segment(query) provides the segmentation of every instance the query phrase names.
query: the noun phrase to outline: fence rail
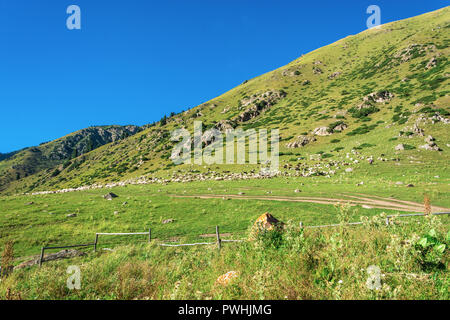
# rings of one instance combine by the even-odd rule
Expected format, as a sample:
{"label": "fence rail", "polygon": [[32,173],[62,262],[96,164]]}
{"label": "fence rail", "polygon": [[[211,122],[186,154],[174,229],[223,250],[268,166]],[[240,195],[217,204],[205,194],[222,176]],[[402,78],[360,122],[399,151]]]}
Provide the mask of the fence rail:
{"label": "fence rail", "polygon": [[[63,249],[81,247],[85,247],[94,246],[94,252],[96,252],[98,241],[100,235],[107,236],[118,236],[141,235],[148,235],[148,242],[151,242],[151,227],[148,232],[126,233],[96,233],[94,243],[75,245],[66,246],[48,247],[42,247],[39,262],[40,267],[44,261],[44,254],[45,250],[54,249]],[[243,242],[246,240],[224,239],[220,239],[220,233],[219,226],[216,226],[216,241],[214,242],[189,243],[185,244],[170,244],[160,243],[157,245],[164,247],[182,247],[186,246],[207,245],[217,245],[220,250],[223,242]],[[299,224],[301,229],[310,228],[308,229],[318,228],[335,227],[345,225],[343,226],[360,225],[364,222],[352,222],[344,224],[332,224],[326,225],[306,226],[305,227],[301,221]],[[390,219],[394,218],[403,217],[426,216],[429,214],[419,213],[415,213],[411,214],[407,214],[391,215],[386,216],[386,225],[390,225]],[[431,213],[431,215],[449,215],[450,212],[440,212],[438,213]]]}
{"label": "fence rail", "polygon": [[94,246],[94,243],[88,243],[90,244],[86,244],[72,245],[66,246],[48,247],[42,247],[41,249],[41,253],[39,261],[39,266],[42,266],[42,264],[44,261],[44,256],[45,250],[56,249],[63,249],[74,248],[85,247]]}
{"label": "fence rail", "polygon": [[[345,225],[343,226],[352,225],[360,225],[364,223],[362,222],[353,222],[342,224],[319,225],[313,226],[304,226],[302,222],[300,222],[300,228],[318,228],[335,227]],[[413,214],[408,214],[390,215],[386,216],[386,220],[385,221],[386,225],[389,225],[391,219],[393,218],[404,217],[423,216],[427,216],[429,214],[423,213],[415,213]],[[442,212],[438,213],[431,213],[431,215],[446,215],[450,214],[450,212]]]}
{"label": "fence rail", "polygon": [[94,252],[96,252],[99,238],[100,235],[109,236],[120,236],[139,235],[148,235],[148,242],[151,242],[151,229],[150,227],[148,232],[124,233],[96,233],[94,245]]}

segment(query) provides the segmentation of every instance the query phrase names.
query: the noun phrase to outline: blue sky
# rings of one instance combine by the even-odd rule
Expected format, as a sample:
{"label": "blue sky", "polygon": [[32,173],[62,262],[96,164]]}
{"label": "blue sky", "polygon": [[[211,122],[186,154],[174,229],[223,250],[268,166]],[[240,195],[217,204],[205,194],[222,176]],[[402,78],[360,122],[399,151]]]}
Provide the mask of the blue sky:
{"label": "blue sky", "polygon": [[[434,0],[393,0],[380,1],[350,0],[346,1],[228,0],[160,0],[69,0],[0,0],[0,152],[4,153],[54,139],[91,125],[124,124],[144,125],[160,119],[163,115],[188,109],[217,96],[251,78],[285,65],[303,54],[365,29],[367,17],[366,8],[372,4],[380,5],[383,23],[410,17],[447,6],[448,1]],[[67,6],[75,4],[81,8],[82,30],[68,30],[66,26]]]}

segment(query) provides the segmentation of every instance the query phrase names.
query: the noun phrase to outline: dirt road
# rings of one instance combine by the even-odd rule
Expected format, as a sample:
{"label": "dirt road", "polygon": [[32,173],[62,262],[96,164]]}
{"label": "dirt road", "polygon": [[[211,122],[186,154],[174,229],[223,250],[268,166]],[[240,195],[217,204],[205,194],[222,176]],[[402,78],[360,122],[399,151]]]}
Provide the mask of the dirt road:
{"label": "dirt road", "polygon": [[[343,203],[348,203],[353,206],[360,205],[368,209],[373,208],[387,209],[415,213],[421,213],[425,212],[424,205],[419,203],[391,198],[385,198],[376,196],[361,194],[339,194],[340,198],[316,197],[302,197],[280,196],[245,195],[225,194],[201,194],[199,195],[172,195],[170,196],[181,198],[214,199],[218,199],[223,198],[227,199],[248,200],[282,201],[289,202],[301,202],[333,205],[340,202]],[[432,212],[449,212],[450,209],[436,206],[432,206]]]}

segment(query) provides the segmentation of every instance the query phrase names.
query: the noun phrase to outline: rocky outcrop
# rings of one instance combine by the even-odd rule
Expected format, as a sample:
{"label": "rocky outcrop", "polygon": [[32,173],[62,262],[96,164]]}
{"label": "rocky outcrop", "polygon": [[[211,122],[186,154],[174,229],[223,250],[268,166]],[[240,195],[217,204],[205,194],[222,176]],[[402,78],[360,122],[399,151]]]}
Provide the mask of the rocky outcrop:
{"label": "rocky outcrop", "polygon": [[335,72],[328,76],[328,80],[329,79],[331,80],[336,78],[340,76],[341,74],[341,72],[337,72],[339,71]]}
{"label": "rocky outcrop", "polygon": [[318,127],[313,130],[312,134],[318,136],[326,136],[331,135],[331,132],[330,132],[328,127]]}
{"label": "rocky outcrop", "polygon": [[342,121],[337,121],[337,122],[330,124],[330,126],[328,128],[328,132],[332,133],[341,132],[347,129],[348,127],[348,125]]}
{"label": "rocky outcrop", "polygon": [[313,69],[313,73],[319,75],[317,74],[321,74],[324,72],[318,67],[314,67]]}
{"label": "rocky outcrop", "polygon": [[378,91],[380,92],[375,92],[371,93],[363,98],[364,103],[365,102],[384,103],[388,102],[394,98],[394,94],[388,91]]}
{"label": "rocky outcrop", "polygon": [[250,120],[260,115],[264,111],[268,109],[274,105],[280,100],[286,96],[286,93],[283,91],[269,91],[259,95],[253,95],[252,97],[241,100],[241,104],[245,111],[243,112],[234,119],[232,120],[235,122],[245,122]]}
{"label": "rocky outcrop", "polygon": [[3,157],[3,161],[11,163],[2,167],[6,168],[0,172],[0,191],[6,189],[11,182],[34,174],[50,168],[54,169],[55,175],[59,172],[55,170],[66,161],[91,151],[103,145],[123,139],[142,131],[142,128],[137,126],[100,126],[96,127],[91,127],[75,132],[64,137],[50,142],[43,143],[35,147],[26,148]]}
{"label": "rocky outcrop", "polygon": [[216,129],[223,133],[226,133],[232,130],[236,127],[236,123],[230,120],[220,120],[215,126]]}
{"label": "rocky outcrop", "polygon": [[284,223],[280,221],[273,216],[269,213],[267,212],[260,216],[255,222],[252,228],[251,234],[250,238],[253,239],[260,233],[266,231],[282,230],[284,227]]}
{"label": "rocky outcrop", "polygon": [[430,135],[423,140],[427,143],[426,144],[419,147],[420,148],[425,150],[434,151],[442,151],[437,145],[435,142],[435,138]]}
{"label": "rocky outcrop", "polygon": [[437,49],[435,45],[428,45],[428,46],[415,43],[411,44],[399,51],[394,55],[395,60],[399,61],[400,63],[404,63],[409,61],[414,58],[419,56],[423,56],[428,52],[433,52]]}
{"label": "rocky outcrop", "polygon": [[308,144],[317,140],[314,136],[299,136],[296,141],[286,144],[286,147],[289,148],[297,148],[302,147]]}
{"label": "rocky outcrop", "polygon": [[437,64],[437,59],[434,57],[430,59],[425,68],[426,70],[427,68],[427,70],[432,68],[436,66]]}

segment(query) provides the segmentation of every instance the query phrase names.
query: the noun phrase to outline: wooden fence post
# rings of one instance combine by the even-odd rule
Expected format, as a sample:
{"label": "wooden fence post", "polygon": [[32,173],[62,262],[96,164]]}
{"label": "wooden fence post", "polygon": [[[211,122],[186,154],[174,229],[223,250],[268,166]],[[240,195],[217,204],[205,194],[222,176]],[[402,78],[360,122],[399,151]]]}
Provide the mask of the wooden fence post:
{"label": "wooden fence post", "polygon": [[219,250],[221,249],[221,242],[219,230],[219,226],[216,226],[216,232],[217,242]]}
{"label": "wooden fence post", "polygon": [[96,252],[98,240],[98,236],[100,235],[96,234],[94,245],[94,252]]}
{"label": "wooden fence post", "polygon": [[45,247],[42,247],[41,252],[40,258],[39,261],[39,266],[41,267],[43,262]]}
{"label": "wooden fence post", "polygon": [[149,228],[149,233],[148,242],[151,242],[151,228]]}

